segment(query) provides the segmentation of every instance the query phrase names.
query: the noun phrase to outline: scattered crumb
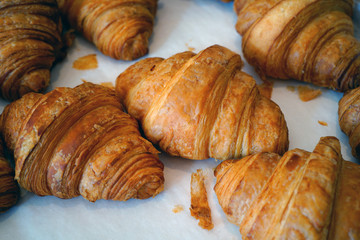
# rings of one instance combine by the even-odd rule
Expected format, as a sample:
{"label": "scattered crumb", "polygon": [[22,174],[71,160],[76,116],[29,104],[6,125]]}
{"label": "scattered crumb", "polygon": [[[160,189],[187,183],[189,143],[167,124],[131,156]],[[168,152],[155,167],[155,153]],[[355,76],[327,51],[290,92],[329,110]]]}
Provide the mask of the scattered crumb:
{"label": "scattered crumb", "polygon": [[73,68],[79,70],[83,70],[94,69],[98,67],[98,64],[96,54],[91,54],[79,58],[73,62]]}
{"label": "scattered crumb", "polygon": [[87,83],[88,81],[84,79],[82,79],[80,80],[84,83]]}
{"label": "scattered crumb", "polygon": [[172,211],[175,213],[178,213],[183,211],[184,209],[183,205],[178,204],[176,205],[175,205]]}
{"label": "scattered crumb", "polygon": [[268,98],[269,99],[271,99],[273,88],[274,83],[271,81],[267,81],[265,82],[261,83],[263,84],[258,85],[258,88],[260,92],[260,94]]}
{"label": "scattered crumb", "polygon": [[318,123],[323,126],[328,126],[328,123],[327,122],[318,120]]}
{"label": "scattered crumb", "polygon": [[213,225],[211,217],[211,210],[209,206],[207,197],[207,193],[204,182],[205,180],[203,173],[201,169],[198,169],[196,173],[192,173],[191,178],[191,205],[190,209],[191,215],[197,219],[199,219],[199,221],[198,225],[204,229],[211,230],[213,227]]}
{"label": "scattered crumb", "polygon": [[112,82],[103,82],[99,84],[105,87],[107,87],[114,90],[115,88],[115,87]]}
{"label": "scattered crumb", "polygon": [[295,86],[289,86],[291,85],[287,86],[286,85],[286,89],[287,89],[292,92],[295,92],[296,89]]}
{"label": "scattered crumb", "polygon": [[302,86],[298,86],[298,91],[300,99],[305,102],[308,101],[312,100],[321,95],[322,94],[321,90],[317,89],[313,89],[307,86],[306,86],[300,85]]}
{"label": "scattered crumb", "polygon": [[190,44],[185,43],[187,44],[185,44],[189,52],[190,51],[195,51],[195,48],[190,46],[188,45]]}

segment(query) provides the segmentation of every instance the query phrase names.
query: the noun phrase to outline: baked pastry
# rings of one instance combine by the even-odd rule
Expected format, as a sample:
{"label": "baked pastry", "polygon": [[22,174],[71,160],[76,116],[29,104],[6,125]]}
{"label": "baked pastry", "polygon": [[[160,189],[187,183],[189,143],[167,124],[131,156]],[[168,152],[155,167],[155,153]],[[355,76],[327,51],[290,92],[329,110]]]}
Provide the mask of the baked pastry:
{"label": "baked pastry", "polygon": [[282,157],[274,153],[261,153],[249,156],[239,160],[230,160],[222,162],[215,170],[216,184],[214,188],[220,204],[224,211],[229,221],[239,226],[243,239],[359,239],[360,235],[360,179],[360,165],[342,159],[339,141],[334,137],[323,137],[319,142],[312,153],[299,149],[290,150]]}
{"label": "baked pastry", "polygon": [[152,33],[157,6],[157,0],[58,0],[59,7],[65,17],[73,27],[84,35],[84,37],[94,44],[102,53],[116,59],[131,60],[144,56],[148,51],[148,45],[149,39]]}
{"label": "baked pastry", "polygon": [[164,189],[163,165],[159,160],[156,149],[148,141],[141,137],[136,120],[122,111],[122,106],[114,91],[105,87],[89,83],[85,83],[73,89],[64,87],[56,89],[44,95],[35,93],[29,93],[5,108],[1,119],[4,137],[8,147],[13,151],[16,163],[15,176],[21,187],[38,195],[53,195],[60,198],[72,198],[80,195],[89,200],[108,199],[123,201],[133,198],[147,198],[156,195]]}
{"label": "baked pastry", "polygon": [[16,204],[19,198],[20,194],[19,188],[15,180],[14,179],[14,169],[10,166],[9,162],[5,159],[2,139],[0,137],[0,213],[4,212]]}
{"label": "baked pastry", "polygon": [[192,216],[199,220],[198,225],[204,229],[209,230],[213,229],[214,226],[212,221],[211,214],[211,210],[208,202],[207,191],[205,185],[205,177],[202,169],[197,169],[197,171],[191,174],[190,190],[191,198],[191,205],[189,209]]}
{"label": "baked pastry", "polygon": [[245,57],[249,63],[257,68],[261,76],[266,75],[274,78],[285,79],[295,79],[341,91],[355,88],[360,85],[360,42],[353,36],[353,25],[351,17],[353,4],[353,0],[329,0],[325,1],[317,0],[235,0],[234,8],[238,18],[235,29],[242,35],[242,46]]}
{"label": "baked pastry", "polygon": [[43,90],[48,86],[50,79],[50,70],[62,46],[61,39],[61,28],[60,15],[57,6],[56,0],[3,0],[0,4],[0,81],[1,97],[10,100],[14,100],[29,92],[39,92]]}
{"label": "baked pastry", "polygon": [[360,158],[360,87],[352,90],[345,93],[339,102],[338,109],[338,114],[339,124],[341,129],[349,138],[349,142],[352,148],[352,153],[354,157]]}
{"label": "baked pastry", "polygon": [[247,74],[241,71],[243,63],[239,55],[222,46],[214,45],[196,54],[192,52],[184,52],[176,54],[168,59],[156,58],[149,58],[141,60],[128,68],[117,78],[115,87],[128,112],[140,122],[146,136],[152,143],[159,145],[162,150],[172,155],[192,159],[206,159],[210,157],[223,160],[247,155],[252,153],[267,151],[283,153],[288,149],[288,131],[284,117],[280,109],[275,103],[259,94],[255,80]]}

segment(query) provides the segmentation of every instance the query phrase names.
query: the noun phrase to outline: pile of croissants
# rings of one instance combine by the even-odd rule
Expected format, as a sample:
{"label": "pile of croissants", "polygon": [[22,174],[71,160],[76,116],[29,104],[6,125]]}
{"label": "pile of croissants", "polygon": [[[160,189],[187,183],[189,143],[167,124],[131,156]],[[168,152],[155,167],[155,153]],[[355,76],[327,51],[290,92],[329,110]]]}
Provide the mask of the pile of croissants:
{"label": "pile of croissants", "polygon": [[[49,84],[52,65],[63,58],[68,46],[64,43],[63,24],[74,28],[106,55],[119,60],[135,60],[147,54],[157,8],[157,0],[2,0],[0,6],[0,96],[11,102],[4,109],[0,118],[0,131],[8,154],[0,146],[0,212],[5,211],[19,200],[19,186],[40,196],[52,195],[61,198],[72,198],[80,195],[90,201],[105,199],[125,201],[131,198],[143,199],[155,196],[164,190],[164,166],[157,155],[162,151],[174,156],[196,160],[212,158],[222,161],[215,170],[216,184],[214,188],[219,202],[229,221],[239,226],[243,239],[360,239],[360,165],[342,159],[339,140],[334,137],[322,137],[313,152],[297,149],[288,150],[289,142],[288,130],[284,115],[276,103],[261,94],[253,77],[242,71],[243,63],[240,55],[220,45],[212,45],[197,53],[189,51],[178,53],[165,59],[160,57],[142,58],[119,75],[114,89],[86,82],[74,88],[60,87],[41,94]],[[253,65],[262,78],[296,79],[345,93],[339,104],[338,118],[341,130],[348,136],[353,155],[360,159],[360,57],[360,43],[354,36],[351,15],[354,2],[350,0],[235,0],[233,6],[238,18],[235,29],[242,35],[242,49],[247,62]],[[5,160],[5,156],[13,157],[14,161]]]}

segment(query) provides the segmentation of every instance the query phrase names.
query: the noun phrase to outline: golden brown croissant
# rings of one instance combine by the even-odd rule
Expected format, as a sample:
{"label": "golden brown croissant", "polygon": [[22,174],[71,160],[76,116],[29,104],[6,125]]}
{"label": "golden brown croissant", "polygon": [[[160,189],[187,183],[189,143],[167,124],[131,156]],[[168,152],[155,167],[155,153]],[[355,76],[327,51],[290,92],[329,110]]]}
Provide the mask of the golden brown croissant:
{"label": "golden brown croissant", "polygon": [[13,150],[16,162],[15,177],[22,187],[39,195],[52,195],[62,198],[71,198],[80,195],[91,201],[99,199],[108,199],[124,201],[130,198],[146,198],[154,196],[163,190],[163,165],[159,160],[156,150],[151,143],[141,137],[136,120],[122,111],[122,106],[114,91],[108,88],[89,83],[85,83],[73,89],[69,88],[58,88],[44,95],[32,93],[26,95],[6,107],[2,115],[3,132],[5,140],[9,148]]}
{"label": "golden brown croissant", "polygon": [[6,160],[4,156],[3,145],[2,139],[0,137],[0,212],[4,212],[17,203],[20,193],[19,188],[17,184],[14,179],[14,171],[7,160]]}
{"label": "golden brown croissant", "polygon": [[237,31],[243,36],[242,45],[245,58],[260,71],[261,75],[284,79],[295,79],[341,91],[354,88],[360,85],[360,43],[353,37],[353,24],[351,19],[353,0],[250,0],[235,0],[234,9],[238,16],[236,27]]}
{"label": "golden brown croissant", "polygon": [[221,159],[228,159],[246,155],[257,152],[270,151],[282,153],[288,149],[288,131],[284,117],[279,107],[272,101],[260,95],[254,79],[240,70],[243,64],[239,55],[219,45],[214,45],[196,54],[189,52],[179,53],[167,59],[157,58],[148,58],[140,61],[131,66],[119,76],[116,82],[116,90],[121,97],[129,114],[136,118],[141,124],[145,134],[150,141],[160,146],[163,150],[172,155],[193,159],[206,159],[210,157]]}
{"label": "golden brown croissant", "polygon": [[349,142],[352,148],[352,153],[354,157],[360,158],[360,88],[356,88],[345,93],[341,100],[339,102],[338,115],[339,123],[340,127],[345,134],[349,137]]}
{"label": "golden brown croissant", "polygon": [[323,137],[312,153],[299,149],[289,151],[282,157],[274,153],[261,153],[249,156],[239,160],[230,160],[222,162],[215,170],[217,181],[214,188],[220,204],[226,214],[229,221],[239,226],[243,239],[360,239],[360,166],[356,164],[342,159],[339,141],[334,137]]}
{"label": "golden brown croissant", "polygon": [[27,92],[40,92],[48,86],[50,79],[50,71],[56,56],[62,47],[61,38],[61,25],[59,12],[57,6],[56,0],[4,0],[0,2],[0,80],[1,96],[6,99],[10,100],[14,100],[19,98]]}
{"label": "golden brown croissant", "polygon": [[148,42],[152,32],[157,5],[157,0],[58,0],[59,6],[62,12],[66,17],[72,26],[82,33],[86,39],[94,43],[97,48],[104,54],[116,59],[131,60],[144,56],[148,51]]}

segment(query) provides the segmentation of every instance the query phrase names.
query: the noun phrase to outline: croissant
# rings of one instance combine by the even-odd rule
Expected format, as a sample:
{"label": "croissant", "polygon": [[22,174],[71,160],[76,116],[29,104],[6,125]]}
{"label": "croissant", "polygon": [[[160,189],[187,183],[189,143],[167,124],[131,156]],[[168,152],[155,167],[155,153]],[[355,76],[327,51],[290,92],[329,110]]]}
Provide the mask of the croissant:
{"label": "croissant", "polygon": [[354,157],[360,158],[360,88],[356,88],[345,93],[339,102],[338,110],[338,114],[339,124],[341,129],[349,138],[349,142],[352,148],[352,153]]}
{"label": "croissant", "polygon": [[62,47],[61,34],[61,25],[59,12],[55,0],[2,0],[0,4],[0,81],[1,97],[10,100],[14,100],[29,92],[39,92],[43,90],[48,86],[50,79],[50,70]]}
{"label": "croissant", "polygon": [[339,141],[334,137],[323,137],[319,142],[312,153],[300,149],[296,149],[286,152],[282,158],[277,153],[260,153],[248,156],[240,160],[228,160],[223,162],[215,169],[216,183],[214,188],[220,204],[230,222],[240,226],[240,231],[243,239],[360,239],[360,165],[342,159]]}
{"label": "croissant", "polygon": [[157,5],[157,0],[58,0],[59,7],[65,17],[73,27],[83,34],[85,38],[92,42],[104,54],[116,59],[131,60],[144,56],[148,51],[148,44],[153,28]]}
{"label": "croissant", "polygon": [[74,88],[58,88],[44,95],[36,93],[29,93],[5,108],[1,119],[5,141],[14,154],[16,163],[15,170],[15,178],[23,188],[40,196],[51,195],[61,198],[72,198],[80,195],[89,200],[108,199],[123,201],[133,198],[143,199],[156,195],[164,189],[163,165],[159,160],[156,149],[148,141],[141,137],[136,120],[122,111],[122,106],[114,91],[108,88],[90,83],[86,83]]}
{"label": "croissant", "polygon": [[0,137],[0,213],[4,212],[16,204],[19,198],[20,193],[19,188],[17,184],[14,179],[14,171],[7,160],[6,160],[4,156],[3,143]]}
{"label": "croissant", "polygon": [[236,25],[237,32],[242,35],[242,46],[245,58],[252,65],[263,75],[281,79],[294,79],[312,83],[316,85],[330,88],[339,91],[344,91],[355,88],[360,85],[360,44],[353,35],[353,24],[351,18],[353,2],[352,0],[262,0],[235,0],[234,8],[238,18]]}
{"label": "croissant", "polygon": [[239,55],[222,46],[214,45],[197,54],[190,52],[179,53],[167,59],[157,58],[147,58],[136,63],[120,74],[116,81],[116,90],[123,102],[129,114],[136,118],[141,124],[147,138],[153,143],[159,145],[161,149],[172,155],[193,159],[206,159],[210,157],[218,159],[227,159],[247,155],[255,152],[270,151],[282,153],[288,149],[288,131],[284,117],[280,109],[275,103],[259,94],[255,81],[252,77],[241,71],[242,61]]}

